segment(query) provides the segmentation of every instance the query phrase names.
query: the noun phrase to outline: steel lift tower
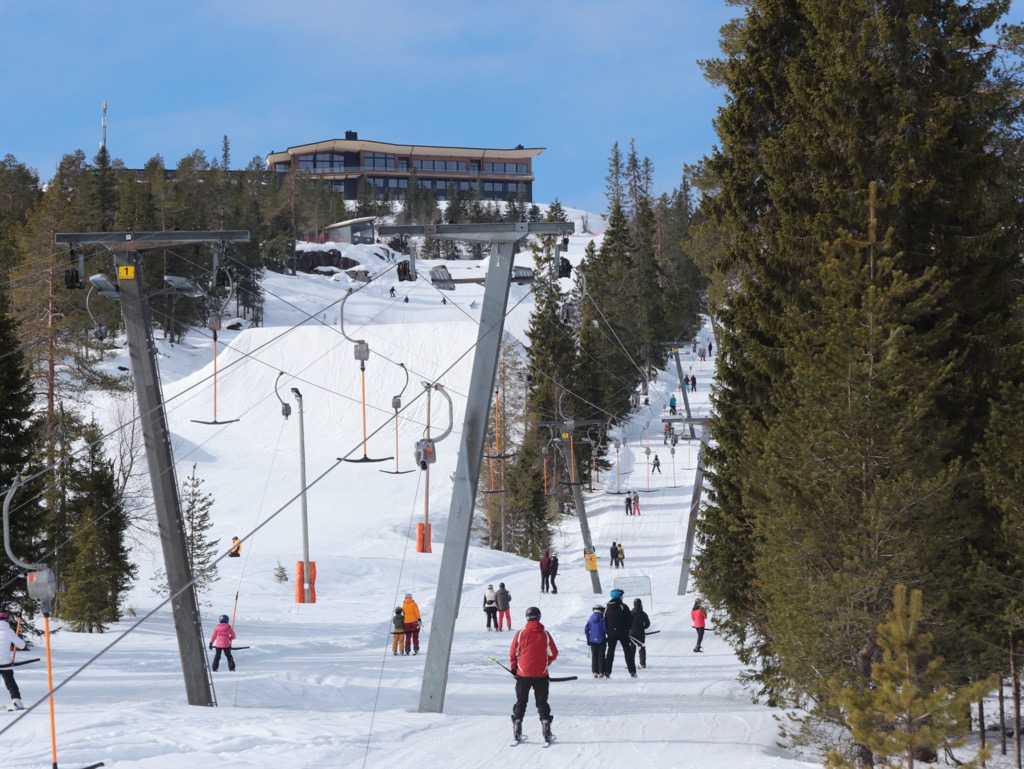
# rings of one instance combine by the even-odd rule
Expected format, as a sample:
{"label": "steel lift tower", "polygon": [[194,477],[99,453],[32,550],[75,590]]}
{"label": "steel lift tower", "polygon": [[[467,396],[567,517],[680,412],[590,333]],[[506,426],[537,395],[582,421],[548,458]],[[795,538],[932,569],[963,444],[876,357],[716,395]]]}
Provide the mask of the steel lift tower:
{"label": "steel lift tower", "polygon": [[[120,294],[133,376],[153,493],[158,526],[170,594],[175,597],[171,602],[188,702],[192,705],[215,706],[211,677],[207,669],[199,610],[186,549],[186,538],[180,506],[170,438],[162,397],[149,309],[142,281],[141,251],[225,241],[249,242],[248,231],[213,231],[191,232],[168,232],[56,233],[55,242],[102,246],[113,254],[117,271],[117,288]],[[79,275],[79,282],[84,284],[84,275]]]}

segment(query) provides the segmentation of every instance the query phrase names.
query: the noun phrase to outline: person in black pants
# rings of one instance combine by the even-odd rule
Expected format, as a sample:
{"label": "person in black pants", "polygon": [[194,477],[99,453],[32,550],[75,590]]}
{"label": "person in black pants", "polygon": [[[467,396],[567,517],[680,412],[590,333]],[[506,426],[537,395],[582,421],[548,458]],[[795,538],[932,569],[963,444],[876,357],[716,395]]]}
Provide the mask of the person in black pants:
{"label": "person in black pants", "polygon": [[610,568],[616,566],[618,557],[618,550],[617,543],[613,541],[611,544],[610,553]]}
{"label": "person in black pants", "polygon": [[635,665],[635,648],[630,639],[630,630],[633,620],[631,612],[622,602],[623,590],[616,588],[610,591],[611,600],[606,604],[605,615],[607,627],[607,638],[608,644],[604,667],[604,677],[610,677],[614,660],[616,642],[621,645],[626,663],[627,669],[631,677],[637,677]]}
{"label": "person in black pants", "polygon": [[639,662],[641,668],[646,668],[646,631],[650,625],[650,619],[643,607],[640,597],[633,600],[632,618],[632,622],[630,630],[630,637],[631,641],[639,650]]}
{"label": "person in black pants", "polygon": [[559,565],[558,555],[552,554],[549,565],[549,575],[550,593],[555,594],[558,592],[556,582],[556,578]]}

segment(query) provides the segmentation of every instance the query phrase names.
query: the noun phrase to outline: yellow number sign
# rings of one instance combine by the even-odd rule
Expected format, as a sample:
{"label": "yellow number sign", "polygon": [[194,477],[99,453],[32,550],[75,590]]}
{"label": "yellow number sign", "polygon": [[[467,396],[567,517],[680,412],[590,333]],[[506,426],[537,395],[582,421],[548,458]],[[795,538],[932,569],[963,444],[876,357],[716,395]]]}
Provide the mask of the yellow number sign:
{"label": "yellow number sign", "polygon": [[118,278],[124,280],[135,280],[135,265],[124,265],[118,267]]}

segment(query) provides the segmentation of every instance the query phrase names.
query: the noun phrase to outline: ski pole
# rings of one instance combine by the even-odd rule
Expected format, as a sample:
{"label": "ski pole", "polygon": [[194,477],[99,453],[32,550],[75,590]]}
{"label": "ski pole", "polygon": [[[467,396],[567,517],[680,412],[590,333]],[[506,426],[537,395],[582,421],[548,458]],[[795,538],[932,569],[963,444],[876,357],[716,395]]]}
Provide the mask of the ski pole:
{"label": "ski pole", "polygon": [[[554,677],[549,676],[547,677],[550,682],[561,682],[577,680],[578,676]],[[489,659],[497,664],[514,676],[518,678],[518,674],[512,672],[512,670],[493,657],[488,656]]]}

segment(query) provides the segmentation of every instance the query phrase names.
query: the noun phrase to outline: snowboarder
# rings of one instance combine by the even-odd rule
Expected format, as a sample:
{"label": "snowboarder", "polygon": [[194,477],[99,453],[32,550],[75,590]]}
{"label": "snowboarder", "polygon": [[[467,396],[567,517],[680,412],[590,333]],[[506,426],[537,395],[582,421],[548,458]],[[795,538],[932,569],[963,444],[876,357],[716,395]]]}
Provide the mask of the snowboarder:
{"label": "snowboarder", "polygon": [[504,583],[499,583],[499,588],[495,592],[496,603],[498,612],[498,631],[503,630],[503,625],[511,631],[511,623],[510,608],[511,596]]}
{"label": "snowboarder", "polygon": [[419,634],[422,622],[418,606],[414,600],[411,593],[406,593],[403,604],[403,612],[405,623],[404,627],[405,637],[405,655],[409,655],[411,650],[414,655],[418,653],[420,647],[419,640]]}
{"label": "snowboarder", "polygon": [[653,458],[652,467],[652,471],[661,474],[661,470],[660,461],[656,453]]}
{"label": "snowboarder", "polygon": [[232,545],[228,553],[228,557],[240,557],[242,545],[237,536],[232,537]]}
{"label": "snowboarder", "polygon": [[617,546],[617,568],[624,568],[624,551],[621,542]]}
{"label": "snowboarder", "polygon": [[512,711],[513,739],[518,742],[522,736],[522,724],[531,688],[534,693],[535,704],[541,721],[545,742],[552,740],[551,723],[553,719],[548,701],[549,686],[548,671],[549,665],[557,659],[558,651],[553,638],[540,622],[541,613],[538,607],[529,607],[525,613],[526,625],[514,634],[510,647],[510,669],[516,677],[516,702]]}
{"label": "snowboarder", "polygon": [[483,601],[483,610],[486,615],[486,627],[487,631],[498,631],[498,611],[495,591],[492,585],[488,585],[485,591]]}
{"label": "snowboarder", "polygon": [[693,625],[697,632],[697,643],[694,649],[695,652],[702,652],[702,642],[705,629],[707,615],[698,600],[694,604],[691,614]]}
{"label": "snowboarder", "polygon": [[396,292],[394,286],[391,286],[389,290],[389,294],[391,298],[395,298],[396,294]]}
{"label": "snowboarder", "polygon": [[632,617],[632,622],[630,630],[631,641],[639,648],[639,664],[640,668],[646,668],[646,631],[650,626],[650,621],[649,617],[643,608],[642,602],[640,598],[635,598],[633,602]]}
{"label": "snowboarder", "polygon": [[[674,393],[670,396],[669,403],[669,413],[672,415],[676,415],[677,401],[675,394]],[[668,430],[668,426],[666,423],[666,433]]]}
{"label": "snowboarder", "polygon": [[635,666],[635,648],[630,639],[630,628],[632,624],[632,616],[629,610],[622,602],[623,590],[616,588],[610,591],[611,600],[607,604],[605,611],[608,645],[605,658],[604,671],[604,677],[610,677],[614,661],[616,642],[622,647],[628,672],[633,677],[637,677]]}
{"label": "snowboarder", "polygon": [[222,654],[227,658],[229,671],[234,672],[236,668],[231,651],[232,641],[237,637],[231,625],[228,615],[220,615],[219,624],[215,626],[209,642],[209,648],[216,651],[211,667],[213,672],[217,672]]}
{"label": "snowboarder", "polygon": [[397,656],[403,648],[404,630],[404,613],[402,607],[396,607],[392,620],[393,627],[392,632],[392,647],[393,655]]}
{"label": "snowboarder", "polygon": [[[0,663],[9,665],[14,662],[14,649],[25,649],[27,645],[10,627],[8,614],[0,611],[0,656]],[[15,680],[13,668],[0,669],[0,675],[11,697],[12,705],[15,710],[23,710],[24,706],[19,688]],[[5,653],[6,649],[11,651]]]}
{"label": "snowboarder", "polygon": [[594,605],[592,614],[585,625],[585,637],[590,649],[592,671],[594,678],[602,678],[604,671],[604,658],[606,650],[607,634],[607,626],[604,614],[605,607],[601,605]]}
{"label": "snowboarder", "polygon": [[553,595],[558,593],[556,582],[555,583],[559,565],[558,557],[555,553],[551,557],[549,567],[550,591]]}
{"label": "snowboarder", "polygon": [[548,550],[545,550],[541,558],[539,563],[541,575],[541,593],[548,593],[550,585],[550,555]]}
{"label": "snowboarder", "polygon": [[610,567],[617,567],[618,557],[618,550],[617,543],[613,541],[610,548]]}

